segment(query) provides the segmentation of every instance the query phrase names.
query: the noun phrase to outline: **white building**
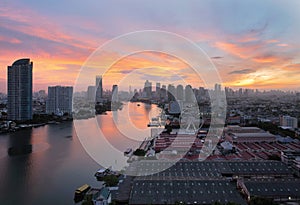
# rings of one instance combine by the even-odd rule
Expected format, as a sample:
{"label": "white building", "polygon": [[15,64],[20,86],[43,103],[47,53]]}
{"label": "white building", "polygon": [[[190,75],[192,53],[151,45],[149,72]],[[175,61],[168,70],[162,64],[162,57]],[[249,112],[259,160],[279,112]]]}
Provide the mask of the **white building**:
{"label": "white building", "polygon": [[292,129],[298,128],[298,122],[297,118],[289,116],[280,116],[280,126],[285,127],[294,128]]}
{"label": "white building", "polygon": [[62,115],[66,113],[71,114],[72,112],[72,103],[73,91],[73,87],[69,86],[55,86],[51,87],[48,87],[48,96],[46,106],[46,113],[49,114]]}

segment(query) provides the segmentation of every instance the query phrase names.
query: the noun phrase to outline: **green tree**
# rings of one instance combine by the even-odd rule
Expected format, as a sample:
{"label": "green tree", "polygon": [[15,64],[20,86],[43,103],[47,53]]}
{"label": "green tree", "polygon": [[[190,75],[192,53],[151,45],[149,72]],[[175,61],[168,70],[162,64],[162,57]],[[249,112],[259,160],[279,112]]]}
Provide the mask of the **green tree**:
{"label": "green tree", "polygon": [[103,179],[103,180],[107,186],[116,186],[118,184],[119,180],[117,176],[113,175],[106,175],[108,176],[104,176]]}
{"label": "green tree", "polygon": [[134,151],[133,154],[133,155],[140,156],[145,156],[146,152],[146,151],[142,149],[138,149]]}

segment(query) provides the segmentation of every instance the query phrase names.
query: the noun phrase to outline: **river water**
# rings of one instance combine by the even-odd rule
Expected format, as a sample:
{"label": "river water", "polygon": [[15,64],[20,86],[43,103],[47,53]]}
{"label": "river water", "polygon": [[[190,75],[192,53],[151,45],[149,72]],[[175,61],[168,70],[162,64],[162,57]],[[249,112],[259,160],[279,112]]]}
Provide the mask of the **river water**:
{"label": "river water", "polygon": [[[17,204],[28,205],[59,205],[74,204],[73,199],[74,190],[81,185],[86,183],[96,187],[100,185],[93,176],[96,170],[101,167],[97,162],[90,157],[88,147],[86,151],[82,145],[82,132],[93,139],[98,137],[99,128],[108,142],[113,148],[121,153],[127,148],[136,148],[149,132],[147,125],[150,119],[160,112],[156,105],[150,105],[133,103],[129,103],[124,105],[122,110],[114,112],[108,112],[107,115],[98,115],[96,118],[97,126],[92,125],[95,119],[81,120],[75,123],[71,122],[64,122],[60,124],[51,124],[41,127],[18,131],[14,133],[4,134],[0,134],[0,205],[13,205]],[[7,149],[12,148],[28,147],[32,147],[32,153],[10,156]],[[137,130],[125,129],[134,127]],[[81,133],[79,138],[76,133]],[[141,131],[136,134],[136,130]]]}

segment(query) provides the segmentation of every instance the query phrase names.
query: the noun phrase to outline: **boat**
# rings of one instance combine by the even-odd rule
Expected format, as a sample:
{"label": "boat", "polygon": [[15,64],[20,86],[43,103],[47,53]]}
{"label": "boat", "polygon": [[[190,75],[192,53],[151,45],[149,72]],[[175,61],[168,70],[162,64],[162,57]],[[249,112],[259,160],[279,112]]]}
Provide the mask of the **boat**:
{"label": "boat", "polygon": [[107,175],[110,171],[111,170],[107,169],[103,168],[105,169],[100,169],[93,175],[98,179],[100,179]]}
{"label": "boat", "polygon": [[159,118],[157,117],[153,117],[149,123],[146,125],[149,127],[160,127],[161,125],[159,121]]}
{"label": "boat", "polygon": [[99,169],[94,175],[97,179],[98,181],[102,181],[105,176],[112,175],[117,175],[117,173],[113,171],[112,171],[111,167],[109,168],[106,169],[106,168]]}
{"label": "boat", "polygon": [[124,155],[128,155],[132,153],[133,150],[131,148],[127,148],[124,152]]}
{"label": "boat", "polygon": [[161,125],[157,122],[150,122],[146,125],[149,127],[158,127]]}
{"label": "boat", "polygon": [[82,201],[84,197],[87,192],[91,187],[87,184],[85,184],[75,190],[74,196],[74,200],[76,203]]}

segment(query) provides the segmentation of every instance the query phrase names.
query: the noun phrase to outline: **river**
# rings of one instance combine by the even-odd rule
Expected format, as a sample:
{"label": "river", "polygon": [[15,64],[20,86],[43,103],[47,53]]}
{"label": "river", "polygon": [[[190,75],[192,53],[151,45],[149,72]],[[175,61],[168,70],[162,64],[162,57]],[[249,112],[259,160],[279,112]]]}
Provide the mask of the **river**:
{"label": "river", "polygon": [[[96,187],[101,185],[93,176],[96,170],[102,167],[88,155],[89,150],[83,149],[81,137],[79,139],[76,133],[84,127],[84,133],[92,138],[96,138],[100,129],[109,143],[113,147],[121,153],[128,147],[134,148],[138,147],[140,142],[147,136],[141,136],[142,132],[149,133],[147,126],[149,119],[159,113],[159,109],[154,105],[132,103],[124,104],[123,110],[112,112],[108,112],[107,115],[99,115],[95,118],[98,126],[93,126],[91,122],[93,119],[80,120],[79,124],[71,122],[64,122],[60,124],[51,124],[40,127],[0,135],[0,205],[13,205],[17,204],[28,205],[59,205],[74,204],[73,199],[74,190],[81,185],[86,183]],[[32,153],[12,156],[8,155],[8,149],[13,148],[28,147],[32,147]],[[129,133],[124,133],[124,129],[134,126],[139,131],[143,131],[137,134],[130,128]]]}

